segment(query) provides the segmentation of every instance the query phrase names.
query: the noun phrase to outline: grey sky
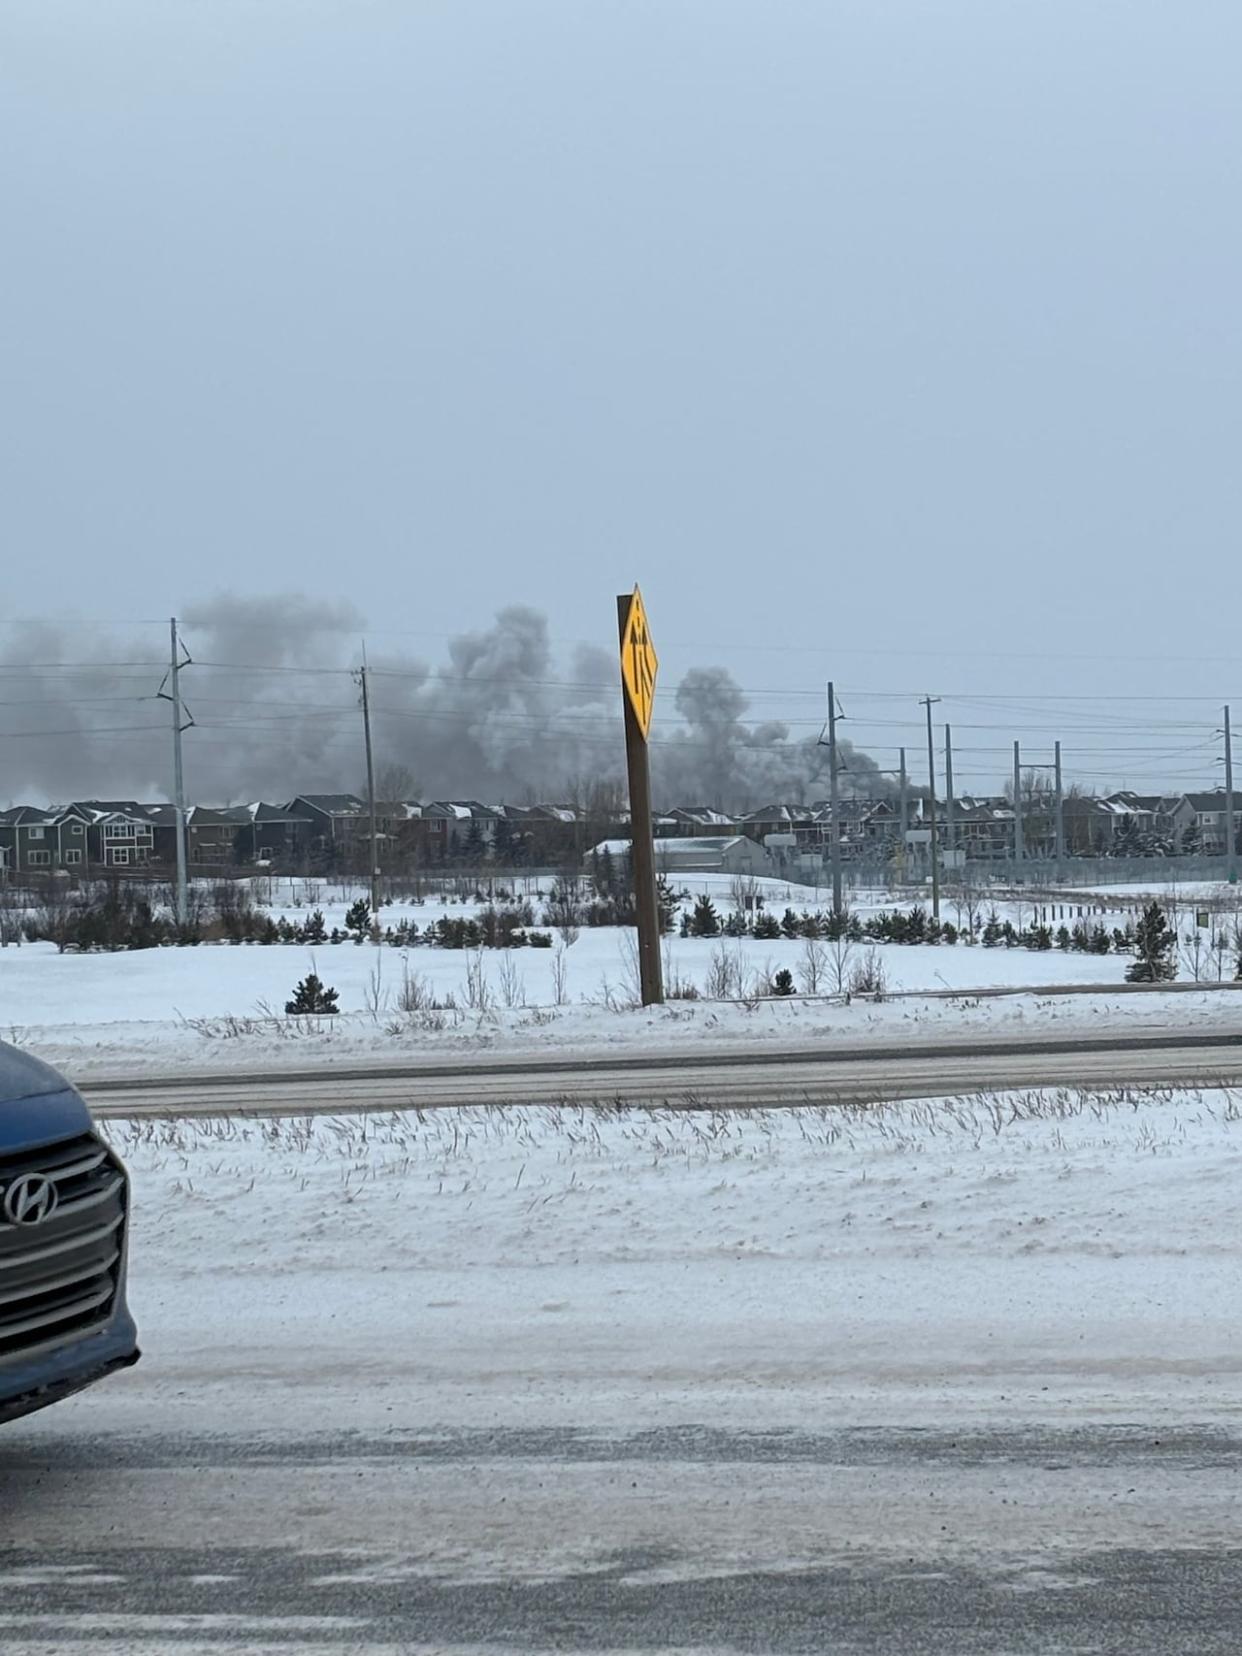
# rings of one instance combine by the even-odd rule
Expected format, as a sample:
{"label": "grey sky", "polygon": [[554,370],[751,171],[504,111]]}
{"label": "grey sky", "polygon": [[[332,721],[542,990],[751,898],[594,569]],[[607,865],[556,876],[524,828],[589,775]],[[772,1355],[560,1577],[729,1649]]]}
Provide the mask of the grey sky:
{"label": "grey sky", "polygon": [[[895,716],[861,691],[1236,694],[1238,447],[1242,9],[1235,4],[872,0],[504,3],[277,0],[8,0],[0,10],[0,188],[4,205],[0,496],[5,604],[11,612],[124,618],[165,614],[223,590],[341,597],[427,654],[512,601],[546,610],[556,640],[611,643],[613,592],[641,580],[669,681],[691,663],[723,663],[760,696],[754,710],[814,720],[828,674],[853,691],[852,713]],[[852,734],[876,750],[918,734],[859,720]],[[981,783],[1004,768],[982,753],[963,766]],[[1100,757],[1101,776],[1144,775]],[[1213,709],[1185,707],[1210,732]]]}

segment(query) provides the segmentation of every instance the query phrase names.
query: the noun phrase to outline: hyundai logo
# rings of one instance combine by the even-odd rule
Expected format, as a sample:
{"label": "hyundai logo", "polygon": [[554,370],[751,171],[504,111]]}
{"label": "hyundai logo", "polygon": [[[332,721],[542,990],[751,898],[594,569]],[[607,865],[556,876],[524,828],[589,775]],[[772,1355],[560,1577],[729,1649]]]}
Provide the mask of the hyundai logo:
{"label": "hyundai logo", "polygon": [[59,1199],[57,1190],[50,1180],[40,1174],[28,1174],[10,1183],[4,1196],[3,1211],[12,1225],[33,1226],[49,1218],[56,1210]]}

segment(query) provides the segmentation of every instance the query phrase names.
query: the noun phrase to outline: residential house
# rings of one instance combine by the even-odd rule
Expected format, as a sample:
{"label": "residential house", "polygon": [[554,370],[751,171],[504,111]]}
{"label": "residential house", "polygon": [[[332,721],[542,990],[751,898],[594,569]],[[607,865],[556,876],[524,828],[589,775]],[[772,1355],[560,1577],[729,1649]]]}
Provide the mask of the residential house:
{"label": "residential house", "polygon": [[294,869],[306,858],[315,825],[314,820],[307,811],[297,809],[295,804],[281,805],[258,801],[243,807],[249,822],[240,829],[242,855],[259,865],[284,869]]}
{"label": "residential house", "polygon": [[[244,832],[250,825],[249,807],[218,807],[192,805],[186,808],[186,837],[187,861],[190,867],[228,867],[245,858],[248,850]],[[176,862],[176,809],[171,803],[144,806],[154,828],[153,861],[171,868]]]}
{"label": "residential house", "polygon": [[505,840],[519,849],[520,860],[530,864],[547,864],[584,851],[587,826],[580,811],[571,806],[538,803],[530,805],[505,805],[501,807],[506,825],[502,833]]}
{"label": "residential house", "polygon": [[[872,807],[872,801],[851,797],[839,799],[837,803],[837,818],[842,858],[847,861],[862,856],[866,848],[863,824]],[[831,856],[833,809],[830,801],[818,801],[810,807],[813,832],[810,838],[810,849],[820,845],[825,859]]]}
{"label": "residential house", "polygon": [[187,852],[190,865],[223,868],[237,864],[246,854],[248,832],[252,824],[248,806],[212,807],[194,805],[187,811]]}
{"label": "residential house", "polygon": [[954,846],[964,852],[968,861],[998,861],[1012,858],[1014,850],[1014,815],[1012,805],[1005,798],[965,796],[954,800],[953,832]]}
{"label": "residential house", "polygon": [[136,801],[113,801],[88,800],[75,802],[68,810],[78,813],[84,820],[87,849],[86,861],[92,866],[107,869],[145,867],[155,861],[155,822],[150,808]]}
{"label": "residential house", "polygon": [[83,868],[87,859],[87,826],[83,814],[76,809],[59,810],[18,805],[0,813],[0,863],[8,873],[20,873]]}
{"label": "residential house", "polygon": [[303,851],[312,861],[329,865],[339,864],[352,859],[360,834],[364,835],[369,825],[366,806],[357,796],[350,794],[318,794],[296,796],[285,809],[290,815],[305,818],[309,826]]}
{"label": "residential house", "polygon": [[[1223,855],[1229,846],[1226,824],[1226,796],[1224,788],[1214,790],[1182,794],[1171,812],[1172,827],[1179,847],[1183,844],[1186,831],[1192,824],[1197,833],[1201,853],[1205,855]],[[1242,800],[1235,794],[1234,809],[1234,840],[1236,849],[1239,834],[1239,823],[1242,819]]]}
{"label": "residential house", "polygon": [[485,805],[477,801],[436,801],[421,805],[410,803],[389,808],[388,828],[401,855],[413,855],[421,862],[434,864],[455,856],[471,856],[482,859],[491,855],[498,842],[504,840],[505,808]]}
{"label": "residential house", "polygon": [[736,815],[705,806],[676,806],[658,819],[665,833],[682,836],[693,837],[728,835],[736,833],[738,828],[738,819]]}
{"label": "residential house", "polygon": [[822,833],[813,808],[807,805],[770,804],[759,809],[741,814],[736,820],[736,830],[762,843],[770,835],[794,835],[800,847],[808,849],[822,841]]}

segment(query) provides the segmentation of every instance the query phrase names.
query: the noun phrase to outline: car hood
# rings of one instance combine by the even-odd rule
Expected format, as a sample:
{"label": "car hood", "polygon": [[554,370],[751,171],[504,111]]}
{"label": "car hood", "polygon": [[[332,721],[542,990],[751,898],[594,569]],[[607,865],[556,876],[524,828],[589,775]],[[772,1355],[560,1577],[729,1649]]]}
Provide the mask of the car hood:
{"label": "car hood", "polygon": [[29,1148],[88,1131],[92,1125],[89,1113],[81,1098],[63,1076],[42,1061],[0,1041],[0,1153]]}

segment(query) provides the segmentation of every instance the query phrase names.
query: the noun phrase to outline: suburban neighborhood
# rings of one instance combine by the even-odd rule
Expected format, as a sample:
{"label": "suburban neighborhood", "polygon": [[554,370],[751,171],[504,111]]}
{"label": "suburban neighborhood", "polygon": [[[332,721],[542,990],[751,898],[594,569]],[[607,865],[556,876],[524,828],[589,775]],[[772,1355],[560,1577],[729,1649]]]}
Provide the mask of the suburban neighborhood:
{"label": "suburban neighborhood", "polygon": [[[619,793],[589,803],[488,804],[473,800],[376,802],[374,831],[379,863],[390,873],[454,865],[514,868],[559,866],[626,835],[629,815]],[[1145,796],[1124,790],[1102,797],[1071,793],[1058,805],[1051,793],[1035,793],[1021,801],[1021,861],[1067,858],[1212,858],[1227,852],[1225,789]],[[365,800],[351,793],[305,793],[286,802],[186,807],[187,861],[201,875],[251,868],[281,873],[356,873],[369,866],[373,822]],[[78,875],[172,868],[176,859],[176,812],[171,803],[89,799],[58,806],[17,805],[0,812],[0,875]],[[834,809],[826,801],[808,804],[776,803],[737,814],[706,805],[678,804],[653,816],[658,861],[670,871],[777,872],[813,881],[831,856]],[[910,790],[906,799],[842,799],[836,811],[841,860],[872,869],[893,864],[914,875],[929,862],[932,812],[926,790]],[[935,837],[944,868],[1014,862],[1016,814],[1011,797],[966,797],[935,801]]]}

